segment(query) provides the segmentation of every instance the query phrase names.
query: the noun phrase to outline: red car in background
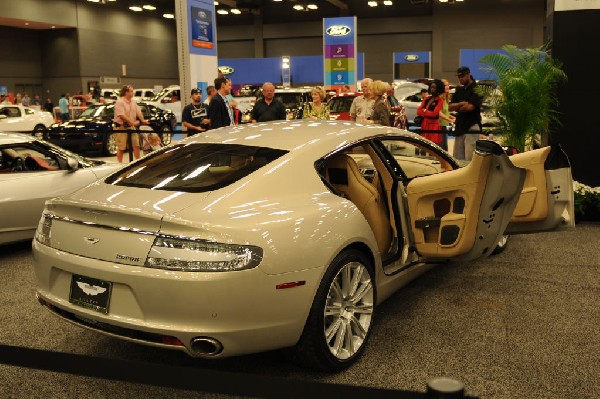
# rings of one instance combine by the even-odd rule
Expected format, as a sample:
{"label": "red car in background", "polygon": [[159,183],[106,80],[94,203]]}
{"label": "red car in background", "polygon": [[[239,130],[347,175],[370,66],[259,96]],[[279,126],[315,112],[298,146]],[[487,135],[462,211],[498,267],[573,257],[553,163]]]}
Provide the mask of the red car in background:
{"label": "red car in background", "polygon": [[353,101],[355,97],[363,95],[362,93],[356,92],[352,92],[350,93],[344,93],[338,94],[334,96],[329,100],[327,104],[329,108],[330,112],[330,120],[350,120],[350,109]]}

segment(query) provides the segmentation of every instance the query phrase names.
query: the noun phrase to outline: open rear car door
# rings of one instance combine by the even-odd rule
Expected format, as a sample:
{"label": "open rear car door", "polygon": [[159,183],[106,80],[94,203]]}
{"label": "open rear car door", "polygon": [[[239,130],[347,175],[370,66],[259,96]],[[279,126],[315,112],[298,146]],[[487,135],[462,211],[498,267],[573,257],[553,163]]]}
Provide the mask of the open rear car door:
{"label": "open rear car door", "polygon": [[489,255],[504,233],[513,233],[544,231],[573,225],[573,195],[570,168],[565,154],[557,146],[553,149],[549,147],[516,155],[509,158],[497,143],[479,139],[471,162],[463,168],[413,179],[407,185],[408,210],[415,248],[422,261],[448,260],[470,260]]}

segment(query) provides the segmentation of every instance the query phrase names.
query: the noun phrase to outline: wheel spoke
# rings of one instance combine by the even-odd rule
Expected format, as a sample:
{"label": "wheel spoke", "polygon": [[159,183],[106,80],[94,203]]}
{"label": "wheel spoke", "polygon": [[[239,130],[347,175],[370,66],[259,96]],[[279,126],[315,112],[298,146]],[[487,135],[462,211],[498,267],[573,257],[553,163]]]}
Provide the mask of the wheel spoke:
{"label": "wheel spoke", "polygon": [[341,276],[341,281],[342,287],[341,287],[344,299],[349,297],[350,296],[350,292],[352,281],[352,271],[350,266],[346,265],[342,271]]}
{"label": "wheel spoke", "polygon": [[[350,299],[354,295],[360,284],[364,271],[363,266],[358,266],[360,267],[356,267],[354,273],[349,291],[349,295]],[[350,265],[346,267],[350,268]]]}
{"label": "wheel spoke", "polygon": [[334,336],[336,335],[337,331],[339,331],[341,323],[342,323],[342,319],[338,317],[330,326],[326,328],[325,334],[327,342],[329,343]]}
{"label": "wheel spoke", "polygon": [[341,312],[342,306],[340,303],[336,302],[330,304],[326,304],[324,313],[325,317],[332,316],[339,316]]}
{"label": "wheel spoke", "polygon": [[355,336],[356,335],[357,335],[362,339],[364,340],[367,334],[367,332],[360,323],[360,322],[355,316],[351,316],[349,326],[352,330],[356,332]]}
{"label": "wheel spoke", "polygon": [[350,298],[353,304],[357,304],[358,303],[364,298],[366,294],[372,292],[372,284],[370,280],[368,280],[361,285],[358,290],[352,298]]}
{"label": "wheel spoke", "polygon": [[369,315],[373,313],[373,305],[360,305],[362,306],[358,306],[354,307],[354,313],[363,314]]}
{"label": "wheel spoke", "polygon": [[345,320],[341,319],[340,318],[340,322],[337,329],[336,328],[335,336],[335,340],[333,350],[334,350],[334,354],[339,354],[341,349],[343,348],[345,336],[346,326]]}
{"label": "wheel spoke", "polygon": [[329,298],[333,300],[337,299],[338,301],[342,301],[344,297],[343,294],[342,289],[339,285],[337,279],[335,279],[332,284],[329,294]]}

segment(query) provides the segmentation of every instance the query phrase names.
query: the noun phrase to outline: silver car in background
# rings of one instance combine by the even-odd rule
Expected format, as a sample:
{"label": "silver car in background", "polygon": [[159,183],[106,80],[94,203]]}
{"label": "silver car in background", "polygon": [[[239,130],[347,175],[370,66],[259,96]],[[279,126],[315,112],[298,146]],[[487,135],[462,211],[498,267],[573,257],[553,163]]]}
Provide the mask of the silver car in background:
{"label": "silver car in background", "polygon": [[11,133],[0,133],[0,185],[2,194],[0,198],[0,245],[32,239],[46,200],[73,192],[120,168],[120,164],[85,158],[54,145],[25,134]]}

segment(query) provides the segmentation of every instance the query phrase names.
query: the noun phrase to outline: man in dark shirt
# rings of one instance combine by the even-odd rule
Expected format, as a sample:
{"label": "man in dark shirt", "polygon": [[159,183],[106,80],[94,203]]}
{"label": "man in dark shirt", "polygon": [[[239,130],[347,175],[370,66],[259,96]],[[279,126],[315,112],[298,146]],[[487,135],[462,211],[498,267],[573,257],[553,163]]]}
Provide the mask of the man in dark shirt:
{"label": "man in dark shirt", "polygon": [[285,107],[281,101],[274,99],[275,89],[274,85],[269,82],[263,83],[262,91],[263,97],[257,101],[253,107],[251,116],[252,122],[263,122],[277,120],[286,120],[286,112]]}
{"label": "man in dark shirt", "polygon": [[191,98],[192,102],[184,107],[182,111],[182,126],[186,128],[187,134],[189,136],[205,131],[209,128],[208,111],[208,107],[201,102],[202,98],[202,90],[198,88],[191,89]]}
{"label": "man in dark shirt", "polygon": [[471,161],[476,142],[479,138],[481,131],[481,119],[480,110],[482,99],[475,89],[477,85],[473,78],[468,67],[463,66],[457,69],[457,74],[461,86],[457,88],[449,105],[449,111],[456,112],[455,135],[453,154],[454,158]]}

